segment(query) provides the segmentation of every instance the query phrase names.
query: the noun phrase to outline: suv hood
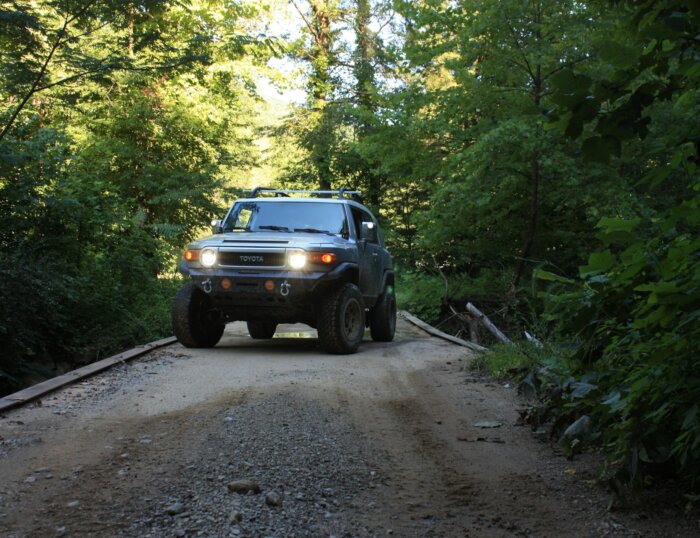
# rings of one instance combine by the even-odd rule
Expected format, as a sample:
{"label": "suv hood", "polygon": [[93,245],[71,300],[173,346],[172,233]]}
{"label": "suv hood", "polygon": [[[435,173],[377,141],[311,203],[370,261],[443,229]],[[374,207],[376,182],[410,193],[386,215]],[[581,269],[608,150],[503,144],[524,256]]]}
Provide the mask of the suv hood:
{"label": "suv hood", "polygon": [[192,242],[188,248],[199,249],[206,247],[237,248],[301,248],[306,249],[343,246],[348,242],[343,237],[318,233],[288,232],[229,232],[231,233],[217,234]]}

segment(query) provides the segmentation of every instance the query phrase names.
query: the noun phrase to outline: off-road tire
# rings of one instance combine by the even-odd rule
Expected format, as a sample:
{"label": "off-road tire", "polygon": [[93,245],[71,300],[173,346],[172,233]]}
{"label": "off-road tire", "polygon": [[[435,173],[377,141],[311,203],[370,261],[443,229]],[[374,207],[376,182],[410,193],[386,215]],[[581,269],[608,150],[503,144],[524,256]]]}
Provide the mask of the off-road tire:
{"label": "off-road tire", "polygon": [[396,326],[396,300],[394,292],[385,291],[378,299],[374,307],[370,310],[369,317],[369,324],[371,336],[374,341],[381,342],[389,342],[393,340]]}
{"label": "off-road tire", "polygon": [[209,297],[199,288],[191,282],[182,287],[176,295],[172,310],[172,327],[175,335],[180,343],[189,348],[204,348],[213,347],[220,341],[225,325],[212,316]]}
{"label": "off-road tire", "polygon": [[248,321],[247,324],[248,331],[250,335],[253,339],[270,339],[274,336],[277,326],[277,322],[263,321]]}
{"label": "off-road tire", "polygon": [[336,354],[348,354],[355,353],[361,344],[364,333],[365,323],[365,312],[363,298],[357,286],[347,283],[323,298],[320,307],[317,323],[318,336],[322,347],[327,353]]}

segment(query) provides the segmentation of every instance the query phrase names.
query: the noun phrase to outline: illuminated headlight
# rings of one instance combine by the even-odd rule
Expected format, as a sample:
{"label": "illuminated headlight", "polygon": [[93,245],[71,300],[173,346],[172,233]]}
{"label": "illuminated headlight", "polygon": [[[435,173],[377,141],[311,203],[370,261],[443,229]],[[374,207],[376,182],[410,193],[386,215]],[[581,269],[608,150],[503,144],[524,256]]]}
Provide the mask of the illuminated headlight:
{"label": "illuminated headlight", "polygon": [[288,253],[288,262],[291,268],[296,269],[302,269],[306,265],[307,259],[307,254],[303,251],[293,251]]}
{"label": "illuminated headlight", "polygon": [[200,262],[203,267],[212,267],[216,262],[217,258],[217,254],[216,250],[212,249],[203,249],[200,254]]}

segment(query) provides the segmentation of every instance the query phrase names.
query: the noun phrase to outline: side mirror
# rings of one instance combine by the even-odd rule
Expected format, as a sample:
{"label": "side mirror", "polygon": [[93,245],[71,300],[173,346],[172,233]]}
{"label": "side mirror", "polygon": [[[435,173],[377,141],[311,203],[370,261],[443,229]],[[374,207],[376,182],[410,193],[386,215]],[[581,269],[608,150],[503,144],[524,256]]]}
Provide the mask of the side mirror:
{"label": "side mirror", "polygon": [[222,220],[218,219],[211,221],[212,231],[213,234],[219,234],[223,233]]}
{"label": "side mirror", "polygon": [[360,239],[370,242],[376,243],[378,238],[377,226],[372,222],[362,222],[361,235]]}

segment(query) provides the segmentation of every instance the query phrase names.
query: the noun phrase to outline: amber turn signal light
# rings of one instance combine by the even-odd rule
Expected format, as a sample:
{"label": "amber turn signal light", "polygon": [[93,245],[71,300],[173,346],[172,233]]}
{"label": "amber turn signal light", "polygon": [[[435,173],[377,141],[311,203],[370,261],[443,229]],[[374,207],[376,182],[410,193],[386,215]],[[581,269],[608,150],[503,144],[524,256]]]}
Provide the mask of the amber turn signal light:
{"label": "amber turn signal light", "polygon": [[199,259],[199,255],[200,251],[198,250],[186,250],[184,253],[184,259],[187,261],[196,261]]}
{"label": "amber turn signal light", "polygon": [[232,285],[232,281],[228,278],[222,278],[220,282],[222,289],[226,290],[230,289]]}
{"label": "amber turn signal light", "polygon": [[265,280],[264,286],[265,290],[269,292],[273,291],[275,286],[274,285],[274,281],[272,280],[267,280],[266,282]]}
{"label": "amber turn signal light", "polygon": [[330,264],[336,261],[336,255],[333,253],[310,253],[310,260],[314,263],[319,263]]}

